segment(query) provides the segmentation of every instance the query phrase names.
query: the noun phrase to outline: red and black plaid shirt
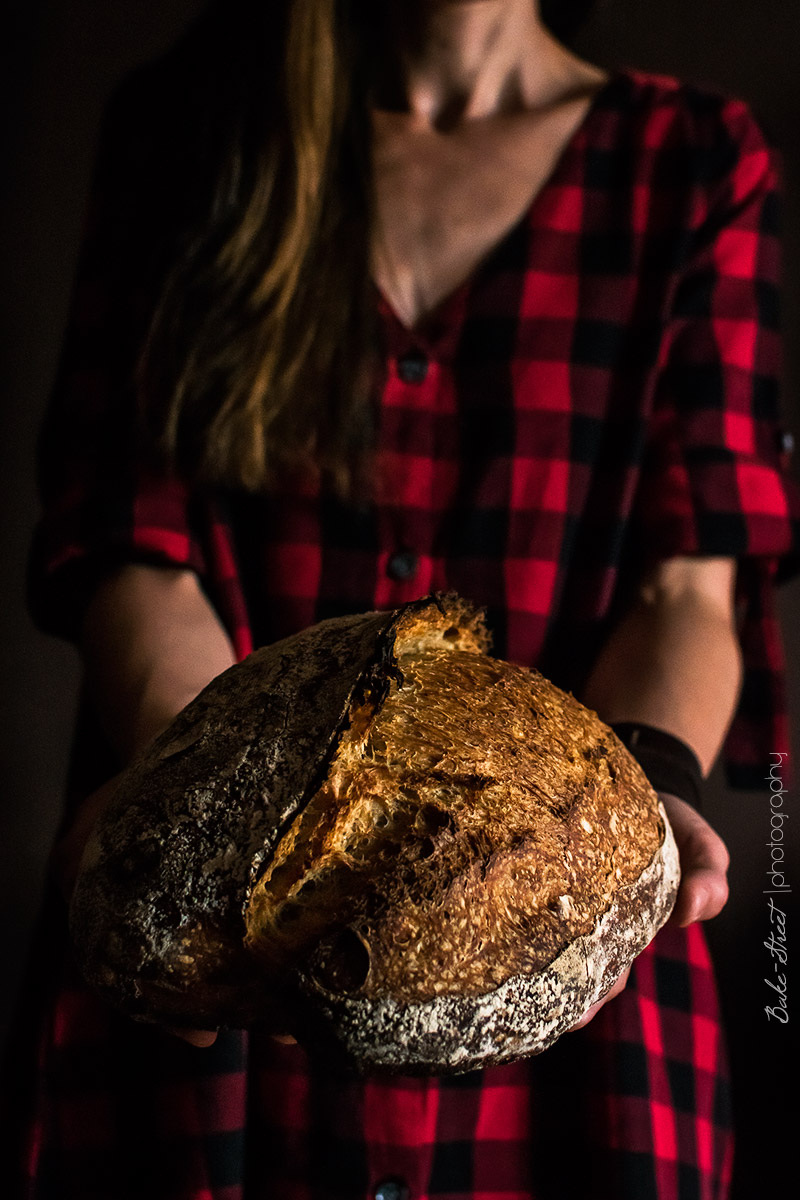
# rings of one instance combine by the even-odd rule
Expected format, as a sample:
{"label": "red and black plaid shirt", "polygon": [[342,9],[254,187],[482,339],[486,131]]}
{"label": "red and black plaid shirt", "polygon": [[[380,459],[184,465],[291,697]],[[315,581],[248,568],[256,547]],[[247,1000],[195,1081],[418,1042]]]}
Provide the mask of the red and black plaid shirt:
{"label": "red and black plaid shirt", "polygon": [[[738,604],[747,678],[724,753],[734,783],[763,783],[769,752],[787,748],[781,653],[771,594],[776,573],[796,568],[800,501],[786,473],[787,435],[780,421],[775,174],[771,156],[745,105],[663,79],[626,71],[605,86],[532,207],[478,268],[418,329],[409,332],[377,293],[388,366],[380,406],[380,452],[388,499],[376,506],[350,507],[306,487],[269,498],[193,491],[140,470],[131,453],[131,370],[145,309],[134,285],[148,206],[159,212],[161,181],[117,131],[101,156],[98,210],[84,256],[73,325],[42,443],[43,513],[31,562],[31,605],[42,627],[70,635],[94,580],[112,563],[132,560],[189,566],[199,573],[240,654],[330,615],[395,605],[432,590],[452,588],[486,608],[497,655],[536,667],[577,694],[595,657],[648,564],[678,554],[732,555],[739,560]],[[281,1047],[256,1034],[227,1033],[202,1053],[114,1017],[76,981],[51,914],[46,968],[27,1005],[37,1049],[17,1111],[27,1129],[26,1195],[37,1200],[148,1195],[169,1200],[356,1200],[392,1179],[415,1200],[564,1200],[722,1200],[732,1164],[726,1068],[711,965],[701,928],[664,929],[635,963],[628,989],[585,1028],[534,1060],[445,1080],[353,1083],[320,1074],[299,1047]],[[96,746],[76,762],[76,781],[102,772]]]}

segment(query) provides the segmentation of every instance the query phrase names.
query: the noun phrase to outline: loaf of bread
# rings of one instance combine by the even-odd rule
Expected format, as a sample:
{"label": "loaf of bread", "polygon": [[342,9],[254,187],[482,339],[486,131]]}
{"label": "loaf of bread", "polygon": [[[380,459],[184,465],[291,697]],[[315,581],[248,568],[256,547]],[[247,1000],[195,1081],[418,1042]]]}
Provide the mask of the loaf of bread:
{"label": "loaf of bread", "polygon": [[597,716],[534,671],[490,658],[483,617],[453,595],[430,597],[395,611],[332,619],[259,651],[214,680],[130,768],[86,848],[70,914],[78,960],[90,981],[131,1016],[175,1026],[246,1026],[259,1022],[294,1035],[319,1054],[360,1072],[449,1073],[512,1060],[547,1048],[605,992],[669,917],[679,882],[678,854],[665,812],[637,763]]}

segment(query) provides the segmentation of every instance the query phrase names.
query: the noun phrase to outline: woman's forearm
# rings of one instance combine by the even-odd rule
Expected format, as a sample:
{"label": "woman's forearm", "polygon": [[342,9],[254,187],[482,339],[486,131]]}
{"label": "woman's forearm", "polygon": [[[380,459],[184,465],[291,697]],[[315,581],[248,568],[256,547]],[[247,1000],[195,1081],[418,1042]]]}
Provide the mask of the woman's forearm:
{"label": "woman's forearm", "polygon": [[704,773],[709,771],[718,754],[733,715],[741,683],[741,655],[733,617],[733,584],[735,565],[728,559],[680,559],[660,564],[639,590],[637,601],[613,633],[599,657],[581,699],[607,722],[636,721],[660,727],[687,742],[697,755]]}
{"label": "woman's forearm", "polygon": [[188,570],[131,565],[124,567],[99,585],[88,607],[84,622],[81,646],[88,691],[105,732],[123,760],[127,761],[158,733],[216,676],[235,662],[235,653],[227,634],[194,573]]}

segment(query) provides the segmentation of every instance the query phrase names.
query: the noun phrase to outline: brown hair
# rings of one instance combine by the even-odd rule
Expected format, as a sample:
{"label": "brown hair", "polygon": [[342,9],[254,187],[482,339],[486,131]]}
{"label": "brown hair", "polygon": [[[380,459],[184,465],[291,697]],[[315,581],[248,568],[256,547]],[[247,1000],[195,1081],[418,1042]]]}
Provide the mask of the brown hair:
{"label": "brown hair", "polygon": [[239,52],[223,70],[222,80],[240,99],[233,106],[221,95],[230,124],[227,149],[211,207],[167,277],[140,360],[138,382],[148,437],[168,462],[188,477],[253,490],[272,488],[289,469],[312,466],[320,470],[339,494],[351,494],[368,474],[369,451],[373,440],[374,322],[369,269],[369,233],[372,212],[367,60],[364,35],[369,26],[356,0],[262,0],[257,4],[239,0],[234,18]]}

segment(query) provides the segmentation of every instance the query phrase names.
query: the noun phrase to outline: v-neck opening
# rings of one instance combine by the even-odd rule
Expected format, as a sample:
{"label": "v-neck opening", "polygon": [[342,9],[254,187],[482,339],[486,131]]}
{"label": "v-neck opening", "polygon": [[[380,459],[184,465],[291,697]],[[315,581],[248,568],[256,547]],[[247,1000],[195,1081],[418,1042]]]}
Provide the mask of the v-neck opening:
{"label": "v-neck opening", "polygon": [[452,323],[447,319],[464,305],[482,275],[494,259],[534,218],[545,197],[558,183],[573,156],[582,144],[596,115],[604,105],[606,98],[620,82],[627,78],[626,72],[615,69],[597,91],[580,121],[560,151],[550,172],[506,231],[475,264],[465,277],[451,289],[427,312],[410,326],[402,319],[374,277],[370,274],[370,283],[378,305],[407,340],[423,345],[431,345],[438,341],[437,330],[447,329]]}

